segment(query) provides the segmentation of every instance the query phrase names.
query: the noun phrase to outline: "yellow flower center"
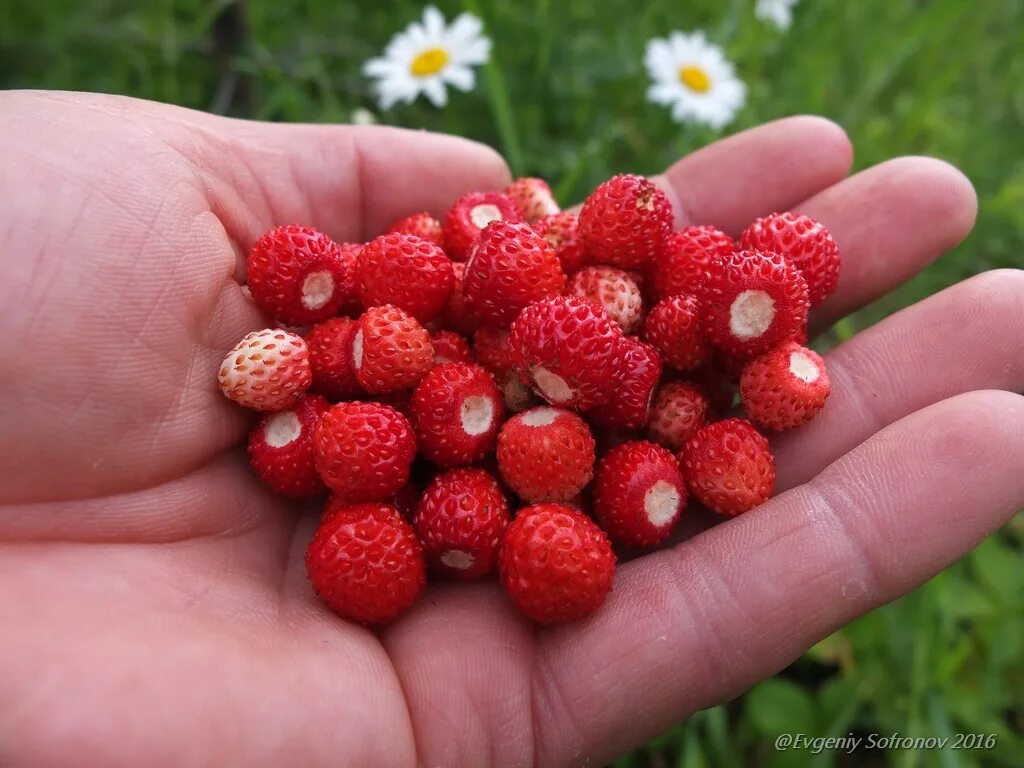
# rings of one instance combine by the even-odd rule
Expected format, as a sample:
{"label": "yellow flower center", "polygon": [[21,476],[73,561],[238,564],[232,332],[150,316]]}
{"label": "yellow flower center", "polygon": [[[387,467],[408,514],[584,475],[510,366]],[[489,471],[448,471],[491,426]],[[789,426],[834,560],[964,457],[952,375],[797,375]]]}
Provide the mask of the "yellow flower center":
{"label": "yellow flower center", "polygon": [[685,86],[691,90],[700,93],[705,93],[711,88],[711,82],[709,76],[703,69],[694,65],[688,65],[680,68],[678,75],[680,82]]}
{"label": "yellow flower center", "polygon": [[449,55],[444,49],[438,48],[429,48],[418,54],[412,61],[410,65],[411,74],[416,77],[427,77],[438,73],[449,61]]}

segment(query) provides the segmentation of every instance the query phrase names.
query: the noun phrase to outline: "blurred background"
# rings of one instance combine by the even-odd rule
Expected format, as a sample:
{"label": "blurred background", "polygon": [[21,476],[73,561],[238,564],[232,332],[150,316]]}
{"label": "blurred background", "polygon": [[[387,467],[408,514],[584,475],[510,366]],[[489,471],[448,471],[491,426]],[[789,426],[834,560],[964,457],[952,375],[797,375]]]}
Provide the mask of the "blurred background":
{"label": "blurred background", "polygon": [[[465,9],[481,17],[494,47],[471,92],[448,91],[449,104],[440,110],[424,99],[382,111],[361,66],[424,11],[420,2],[312,0],[155,0],[145,3],[109,0],[11,0],[0,4],[0,88],[60,88],[120,93],[238,116],[277,121],[376,122],[456,133],[486,142],[503,151],[516,173],[549,178],[562,204],[580,200],[593,186],[617,171],[652,173],[716,137],[791,113],[818,113],[841,123],[854,141],[857,169],[900,154],[931,154],[956,164],[973,180],[981,200],[977,228],[965,243],[901,289],[842,322],[822,342],[826,347],[906,305],[978,271],[1001,266],[1024,267],[1024,3],[1019,0],[791,0],[792,24],[787,27],[755,13],[755,0],[561,0],[436,2],[449,20]],[[820,643],[791,666],[732,703],[703,711],[616,764],[623,766],[845,765],[942,766],[1024,766],[1024,521],[1020,515],[1005,530],[907,598],[882,608]],[[748,90],[745,105],[723,131],[673,122],[669,110],[646,101],[645,45],[674,31],[702,31],[722,49]],[[898,732],[904,735],[997,734],[995,750],[858,752],[850,756],[773,751],[772,740],[785,731],[820,736]]]}

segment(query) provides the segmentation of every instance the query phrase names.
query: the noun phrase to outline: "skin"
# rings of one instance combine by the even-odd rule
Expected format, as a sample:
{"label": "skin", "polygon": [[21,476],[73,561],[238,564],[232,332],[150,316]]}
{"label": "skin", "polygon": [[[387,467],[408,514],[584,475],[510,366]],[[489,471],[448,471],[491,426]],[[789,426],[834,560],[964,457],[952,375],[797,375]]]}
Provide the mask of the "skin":
{"label": "skin", "polygon": [[[545,765],[598,765],[702,708],[733,697],[851,619],[912,589],[967,552],[1024,504],[1024,356],[1024,272],[981,274],[888,318],[828,355],[835,393],[817,422],[777,440],[779,495],[752,513],[697,533],[672,547],[622,564],[604,609],[578,624],[537,629],[518,616],[494,584],[435,585],[409,614],[379,633],[345,623],[319,603],[306,583],[302,555],[316,518],[264,493],[247,467],[242,445],[252,418],[220,394],[214,377],[223,355],[243,334],[264,324],[241,290],[246,250],[262,232],[283,221],[314,225],[341,240],[363,240],[416,209],[440,213],[463,191],[504,186],[509,172],[494,152],[464,140],[382,128],[282,126],[235,121],[136,100],[80,94],[12,92],[1,95],[0,332],[3,342],[0,469],[0,765]],[[893,288],[961,240],[972,227],[977,203],[969,182],[951,166],[926,158],[899,158],[847,178],[852,149],[837,125],[799,116],[740,133],[681,160],[659,179],[675,203],[678,224],[711,222],[735,234],[757,215],[792,207],[823,220],[843,249],[844,267],[837,291],[814,315],[819,328]]]}

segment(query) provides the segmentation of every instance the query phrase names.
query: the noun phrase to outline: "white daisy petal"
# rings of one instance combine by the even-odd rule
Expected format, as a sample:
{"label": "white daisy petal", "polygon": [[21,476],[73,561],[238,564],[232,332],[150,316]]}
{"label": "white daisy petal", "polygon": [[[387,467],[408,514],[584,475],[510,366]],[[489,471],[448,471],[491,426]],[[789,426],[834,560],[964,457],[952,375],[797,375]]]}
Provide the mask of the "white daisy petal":
{"label": "white daisy petal", "polygon": [[469,13],[465,12],[456,17],[447,31],[450,40],[463,42],[476,39],[480,37],[483,30],[483,25],[481,20],[477,17]]}
{"label": "white daisy petal", "polygon": [[442,108],[447,104],[447,93],[443,81],[438,77],[433,77],[422,81],[421,88],[428,99],[435,107]]}
{"label": "white daisy petal", "polygon": [[474,87],[475,81],[475,77],[473,71],[469,67],[463,66],[451,66],[444,71],[443,75],[443,79],[454,87],[462,91],[470,91]]}
{"label": "white daisy petal", "polygon": [[423,27],[427,35],[434,39],[439,39],[445,34],[445,19],[442,13],[433,5],[425,7],[423,15]]}

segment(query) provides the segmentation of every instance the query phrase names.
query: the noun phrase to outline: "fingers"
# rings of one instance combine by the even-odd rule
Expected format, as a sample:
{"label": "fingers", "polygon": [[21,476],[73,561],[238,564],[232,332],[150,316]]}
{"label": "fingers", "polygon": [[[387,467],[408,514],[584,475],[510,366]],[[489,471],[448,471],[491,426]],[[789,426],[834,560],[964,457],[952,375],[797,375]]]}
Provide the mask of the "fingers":
{"label": "fingers", "polygon": [[903,283],[961,241],[973,227],[977,209],[976,195],[968,179],[957,169],[939,160],[921,157],[905,157],[883,163],[857,174],[796,205],[795,209],[821,221],[832,233],[840,247],[842,268],[836,290],[813,314],[812,323],[819,329]]}
{"label": "fingers", "polygon": [[984,273],[933,296],[881,322],[829,353],[826,360],[834,389],[822,414],[807,425],[773,439],[777,470],[777,492],[809,480],[824,467],[880,429],[906,415],[955,394],[980,389],[1002,389],[1024,393],[1024,271],[1006,269]]}
{"label": "fingers", "polygon": [[906,592],[967,551],[1024,505],[1024,397],[1004,392],[986,391],[957,396],[918,412],[890,426],[830,466],[814,480],[677,547],[623,565],[607,607],[585,624],[554,630],[542,640],[536,665],[547,672],[536,681],[534,722],[542,724],[537,762],[557,764],[586,749],[595,762],[647,739],[695,709],[729,697],[786,665],[806,648],[856,616]]}
{"label": "fingers", "polygon": [[677,229],[688,225],[712,224],[735,236],[754,219],[777,210],[785,210],[844,178],[849,170],[852,158],[851,144],[840,126],[823,118],[808,116],[799,116],[778,120],[737,134],[696,151],[677,162],[656,180],[666,191],[674,206]]}

